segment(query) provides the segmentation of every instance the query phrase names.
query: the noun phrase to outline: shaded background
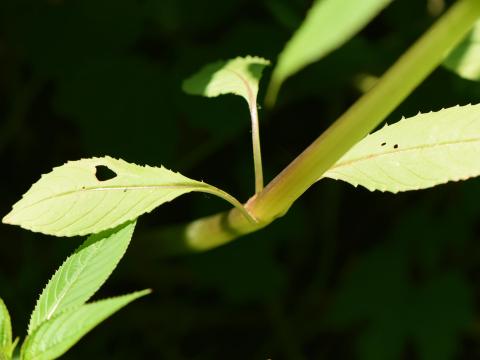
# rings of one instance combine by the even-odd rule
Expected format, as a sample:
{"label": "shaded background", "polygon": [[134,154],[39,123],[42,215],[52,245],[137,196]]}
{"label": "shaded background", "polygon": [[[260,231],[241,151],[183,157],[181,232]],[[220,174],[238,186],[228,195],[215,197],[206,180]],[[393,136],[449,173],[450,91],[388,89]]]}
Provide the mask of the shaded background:
{"label": "shaded background", "polygon": [[[131,248],[97,298],[149,287],[155,292],[124,309],[85,337],[65,358],[70,359],[301,359],[420,360],[477,359],[480,355],[480,321],[478,313],[480,262],[478,208],[480,181],[453,183],[429,190],[395,195],[370,192],[326,179],[309,190],[284,217],[263,230],[211,252],[177,258],[165,258],[151,249],[149,241],[132,241]],[[69,160],[106,154],[140,164],[162,165],[219,187],[246,201],[254,189],[248,111],[243,99],[227,96],[212,100],[182,94],[180,82],[206,63],[239,55],[258,55],[274,60],[312,3],[307,0],[0,0],[0,210],[3,215],[41,174]],[[360,75],[379,76],[436,19],[445,4],[440,0],[397,0],[356,37],[336,52],[287,81],[274,111],[260,110],[265,172],[269,181],[361,94]],[[81,243],[79,238],[52,238],[4,225],[0,227],[0,293],[12,313],[15,334],[23,337],[37,295],[60,263]],[[453,105],[480,102],[480,86],[440,68],[404,102],[388,121]],[[178,223],[228,208],[213,196],[187,195],[141,218],[136,234],[149,228]]]}

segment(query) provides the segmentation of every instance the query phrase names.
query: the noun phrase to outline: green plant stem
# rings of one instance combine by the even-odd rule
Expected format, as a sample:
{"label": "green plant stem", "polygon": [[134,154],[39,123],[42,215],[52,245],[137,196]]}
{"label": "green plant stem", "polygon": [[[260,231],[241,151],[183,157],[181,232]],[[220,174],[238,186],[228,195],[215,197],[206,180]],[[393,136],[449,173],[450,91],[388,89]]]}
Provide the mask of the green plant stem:
{"label": "green plant stem", "polygon": [[250,107],[251,124],[252,122],[251,131],[252,135],[253,155],[254,164],[255,182],[255,194],[260,193],[263,189],[264,185],[263,178],[263,173],[260,141],[259,126],[257,105],[254,101]]}
{"label": "green plant stem", "polygon": [[453,47],[462,40],[480,16],[480,0],[461,0],[456,3],[387,71],[373,88],[361,98],[289,165],[259,193],[250,199],[244,207],[259,221],[255,224],[250,223],[236,209],[197,220],[183,228],[181,238],[171,239],[164,242],[166,253],[180,248],[184,250],[203,250],[226,243],[241,235],[255,231],[267,225],[277,218],[285,214],[293,203],[299,197],[314,183],[344,154],[382,121],[438,66]]}
{"label": "green plant stem", "polygon": [[199,219],[184,225],[175,226],[164,229],[154,229],[143,232],[139,232],[136,236],[141,242],[147,243],[149,248],[152,250],[149,255],[153,256],[174,255],[193,252],[201,252],[223,245],[240,236],[260,229],[266,224],[253,223],[246,218],[236,207],[228,211],[220,213]]}

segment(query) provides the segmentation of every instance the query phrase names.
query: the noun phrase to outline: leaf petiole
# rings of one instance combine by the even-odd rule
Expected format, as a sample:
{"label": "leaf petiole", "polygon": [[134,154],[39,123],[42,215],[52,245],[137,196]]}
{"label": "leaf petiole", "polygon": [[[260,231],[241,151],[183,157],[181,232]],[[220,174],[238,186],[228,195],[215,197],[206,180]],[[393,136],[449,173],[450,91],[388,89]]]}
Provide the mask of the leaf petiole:
{"label": "leaf petiole", "polygon": [[264,186],[262,160],[261,155],[260,136],[259,131],[258,110],[255,101],[251,107],[250,105],[251,127],[252,138],[253,154],[254,167],[255,179],[255,194],[256,194],[262,191]]}

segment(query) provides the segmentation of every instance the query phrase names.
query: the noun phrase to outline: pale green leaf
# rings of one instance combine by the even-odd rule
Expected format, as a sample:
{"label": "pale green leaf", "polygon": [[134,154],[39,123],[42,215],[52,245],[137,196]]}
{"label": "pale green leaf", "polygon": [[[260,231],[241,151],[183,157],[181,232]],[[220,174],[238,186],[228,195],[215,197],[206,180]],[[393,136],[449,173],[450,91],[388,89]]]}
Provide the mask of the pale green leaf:
{"label": "pale green leaf", "polygon": [[198,72],[183,82],[183,90],[187,93],[193,95],[202,95],[208,97],[214,97],[225,94],[233,94],[241,96],[247,101],[250,107],[256,106],[256,102],[259,84],[264,68],[271,63],[267,60],[259,57],[246,56],[248,57],[239,57],[226,61],[219,61],[208,65],[204,67]]}
{"label": "pale green leaf", "polygon": [[480,81],[480,21],[477,22],[473,29],[461,43],[451,51],[444,63],[446,67],[455,72],[460,76],[466,79]]}
{"label": "pale green leaf", "polygon": [[28,334],[30,334],[43,322],[66,310],[81,306],[98,290],[107,279],[125,253],[133,233],[135,223],[131,222],[123,225],[118,228],[90,236],[74,254],[67,258],[48,283],[38,300],[29,322]]}
{"label": "pale green leaf", "polygon": [[78,308],[67,310],[43,323],[31,334],[27,337],[22,347],[21,360],[49,360],[58,358],[74,345],[86,334],[97,325],[124,306],[136,299],[149,293],[149,289],[129,294],[84,305]]}
{"label": "pale green leaf", "polygon": [[275,101],[278,92],[282,84],[286,79],[306,66],[317,61],[340,46],[352,37],[383,9],[392,0],[317,0],[309,11],[307,17],[279,55],[278,62],[273,72],[266,99],[268,105],[272,106]]}
{"label": "pale green leaf", "polygon": [[408,119],[404,119],[390,126],[386,126],[363,139],[338,161],[324,176],[345,181],[355,186],[360,185],[372,191],[376,190],[394,192],[421,189],[452,181],[463,180],[480,175],[480,105],[468,105],[444,109],[440,111],[417,115]]}
{"label": "pale green leaf", "polygon": [[[182,175],[163,168],[136,165],[108,157],[71,161],[42,176],[3,219],[4,223],[19,225],[30,230],[58,236],[66,236],[83,235],[102,231],[135,219],[139,216],[183,194],[195,191],[214,194],[228,201],[248,215],[241,204],[228,194],[208,184],[190,179]],[[96,171],[108,167],[114,176],[107,180],[97,179]]]}
{"label": "pale green leaf", "polygon": [[6,306],[2,299],[0,297],[0,357],[2,356],[2,352],[6,356],[8,356],[12,343],[12,332],[10,315]]}

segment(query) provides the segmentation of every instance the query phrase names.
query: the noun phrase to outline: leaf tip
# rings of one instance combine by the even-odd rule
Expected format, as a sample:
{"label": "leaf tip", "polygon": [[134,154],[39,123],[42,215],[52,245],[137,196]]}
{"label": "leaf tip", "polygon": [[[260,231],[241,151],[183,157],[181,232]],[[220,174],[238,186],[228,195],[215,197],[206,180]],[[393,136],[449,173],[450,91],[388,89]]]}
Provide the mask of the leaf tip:
{"label": "leaf tip", "polygon": [[143,296],[148,295],[152,293],[153,293],[153,289],[149,288],[145,289],[140,291],[140,296]]}
{"label": "leaf tip", "polygon": [[12,211],[10,212],[2,218],[2,223],[5,224],[13,225],[14,223]]}

